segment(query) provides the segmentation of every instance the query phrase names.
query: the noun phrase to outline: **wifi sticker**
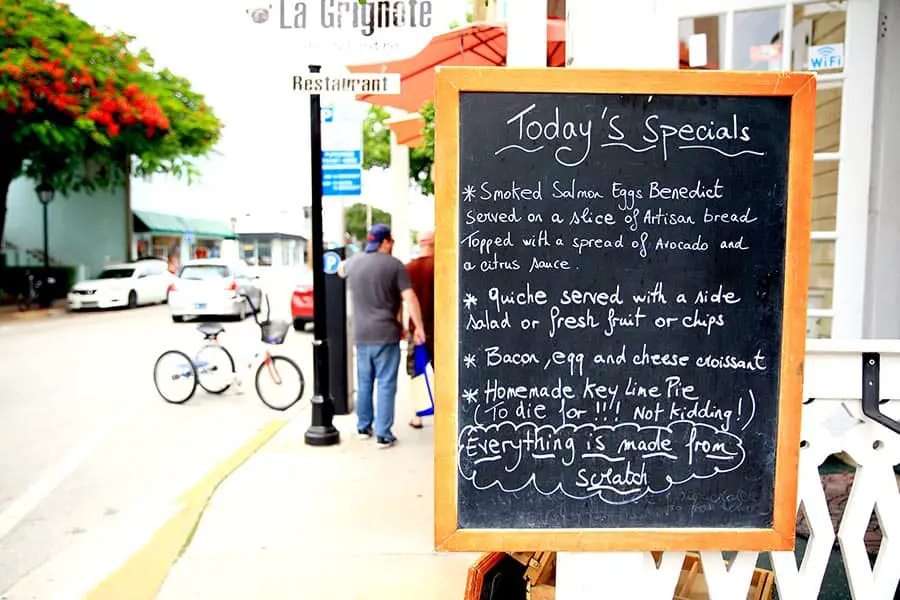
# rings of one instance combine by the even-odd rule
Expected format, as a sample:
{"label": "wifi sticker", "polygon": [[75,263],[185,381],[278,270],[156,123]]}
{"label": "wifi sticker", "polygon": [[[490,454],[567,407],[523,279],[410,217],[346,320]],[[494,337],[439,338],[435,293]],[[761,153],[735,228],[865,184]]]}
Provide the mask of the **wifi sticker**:
{"label": "wifi sticker", "polygon": [[809,69],[817,71],[843,68],[843,61],[844,53],[843,44],[830,44],[828,45],[809,46],[808,63]]}

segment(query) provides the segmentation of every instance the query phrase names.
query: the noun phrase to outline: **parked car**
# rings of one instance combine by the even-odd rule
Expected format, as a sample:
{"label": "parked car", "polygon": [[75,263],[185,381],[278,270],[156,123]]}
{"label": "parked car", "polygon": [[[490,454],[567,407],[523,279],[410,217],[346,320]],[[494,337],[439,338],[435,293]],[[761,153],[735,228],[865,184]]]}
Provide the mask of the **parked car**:
{"label": "parked car", "polygon": [[314,318],[313,286],[310,284],[298,284],[292,294],[291,303],[291,311],[294,329],[298,331],[304,331],[307,325],[313,322]]}
{"label": "parked car", "polygon": [[263,293],[259,283],[259,277],[250,273],[247,264],[242,261],[230,261],[222,259],[196,259],[187,262],[180,268],[176,280],[170,285],[168,302],[173,322],[181,322],[190,317],[237,317],[240,321],[250,314],[251,309],[242,295],[248,295],[256,307],[260,308]]}
{"label": "parked car", "polygon": [[157,260],[144,260],[137,262],[107,266],[96,278],[75,284],[67,296],[69,309],[73,311],[90,308],[106,309],[124,307],[133,308],[141,305],[166,302],[168,287],[174,278],[168,271],[165,261]]}

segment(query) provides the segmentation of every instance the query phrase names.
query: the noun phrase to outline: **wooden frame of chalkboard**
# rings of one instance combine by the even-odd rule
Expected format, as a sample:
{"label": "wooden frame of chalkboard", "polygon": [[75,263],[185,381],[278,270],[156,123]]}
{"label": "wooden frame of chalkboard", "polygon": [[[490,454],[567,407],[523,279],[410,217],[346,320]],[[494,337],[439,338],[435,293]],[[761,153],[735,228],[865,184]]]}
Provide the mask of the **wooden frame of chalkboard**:
{"label": "wooden frame of chalkboard", "polygon": [[[435,548],[441,551],[497,551],[558,550],[558,551],[719,550],[783,551],[794,548],[809,255],[816,79],[809,73],[697,72],[697,71],[604,71],[603,69],[439,68],[436,77],[436,270],[435,313],[437,317],[435,358]],[[490,159],[501,151],[493,152],[493,142],[511,144],[510,139],[491,138],[492,132],[512,124],[520,126],[518,139],[527,145],[532,125],[521,118],[527,106],[542,102],[541,98],[561,98],[574,110],[592,110],[599,121],[599,104],[581,95],[602,95],[617,107],[638,105],[628,98],[640,97],[642,102],[674,103],[667,114],[678,114],[679,106],[733,106],[729,102],[749,103],[753,107],[750,116],[734,109],[727,118],[729,131],[723,131],[722,140],[734,134],[741,138],[738,121],[747,118],[761,130],[768,131],[774,150],[769,154],[781,156],[782,163],[763,164],[760,170],[743,176],[740,168],[726,166],[739,183],[744,176],[748,188],[771,174],[772,181],[767,189],[782,189],[778,198],[766,196],[775,206],[771,211],[774,225],[756,230],[777,258],[770,266],[775,278],[764,285],[755,281],[756,292],[749,292],[750,301],[764,302],[768,293],[774,301],[773,309],[749,316],[748,329],[757,329],[760,339],[773,335],[773,358],[771,371],[768,422],[761,416],[755,421],[747,436],[765,437],[751,452],[745,467],[751,470],[737,482],[716,484],[713,478],[707,488],[681,493],[668,507],[649,508],[631,521],[628,513],[616,513],[640,503],[618,504],[613,500],[597,508],[585,508],[580,515],[579,504],[566,505],[576,494],[554,497],[566,484],[552,490],[539,488],[537,469],[531,476],[531,485],[507,485],[500,480],[481,482],[475,492],[461,486],[469,483],[469,475],[462,477],[461,448],[464,444],[475,452],[502,448],[503,440],[474,440],[470,434],[463,442],[461,415],[476,397],[460,387],[461,379],[484,355],[467,352],[462,328],[464,318],[470,319],[476,295],[467,294],[472,288],[462,289],[463,261],[467,270],[472,265],[464,260],[461,211],[482,192],[472,185],[476,181],[460,181],[464,169],[487,173],[483,178],[498,176],[498,181],[506,181],[507,191],[493,196],[494,200],[512,195],[521,198],[515,190],[510,191],[502,169],[519,169],[514,174],[520,181],[550,171],[559,165],[573,166],[559,159],[559,152],[569,152],[573,157],[580,124],[560,116],[560,104],[556,104],[556,137],[569,135],[572,141],[553,155],[519,147],[527,152],[512,152],[498,158],[495,165],[479,147],[490,144]],[[771,463],[768,493],[754,496],[756,489],[766,487],[754,480],[766,481],[764,473],[752,471],[752,452],[769,453],[758,454]],[[528,360],[528,354],[496,354],[506,372],[514,372],[516,361]],[[624,170],[643,158],[634,148],[625,160],[632,163],[604,163],[603,168]],[[535,135],[552,146],[547,126],[539,123],[533,127]],[[695,152],[696,163],[721,160],[712,152]],[[624,120],[617,129],[607,129],[605,140],[621,140]],[[525,211],[500,215],[499,221],[520,222]],[[483,306],[502,308],[497,297],[490,300],[482,293]],[[618,264],[592,262],[590,268],[615,270]],[[747,519],[740,519],[753,501],[759,514]],[[503,277],[503,274],[483,273],[484,281],[491,282]],[[740,426],[740,416],[747,407],[739,400],[735,419]],[[533,375],[539,364],[521,376],[549,379],[548,375]],[[766,130],[766,120],[779,121],[785,125],[779,131],[775,125]],[[707,475],[691,474],[693,484],[700,485]],[[735,339],[746,336],[748,327],[728,335]],[[747,427],[756,415],[756,399],[753,399],[753,413],[741,431]],[[675,126],[665,131],[679,137],[683,130]],[[518,282],[524,291],[528,275],[521,275]],[[761,117],[773,102],[771,119]],[[747,208],[744,223],[756,220]],[[584,213],[584,216],[595,220],[590,223],[603,223],[597,216]],[[683,504],[693,502],[689,518]],[[567,268],[558,260],[547,261],[560,268]],[[517,104],[513,95],[529,95]],[[498,236],[494,250],[505,243]],[[491,240],[478,242],[482,251]],[[484,461],[503,457],[482,455]],[[756,272],[748,261],[746,273]],[[558,412],[566,417],[564,402]],[[687,443],[692,449],[698,448],[696,441]],[[517,225],[501,225],[513,231]],[[514,325],[523,313],[515,313]],[[491,191],[488,188],[485,202],[489,202]],[[739,364],[750,370],[749,361]],[[519,445],[519,463],[524,455]],[[635,481],[646,481],[632,473]],[[571,352],[567,368],[572,369]],[[593,174],[603,170],[595,166]],[[639,455],[644,461],[650,454]],[[718,300],[723,298],[721,285]],[[710,500],[709,493],[719,494]],[[617,489],[615,493],[631,493]]]}

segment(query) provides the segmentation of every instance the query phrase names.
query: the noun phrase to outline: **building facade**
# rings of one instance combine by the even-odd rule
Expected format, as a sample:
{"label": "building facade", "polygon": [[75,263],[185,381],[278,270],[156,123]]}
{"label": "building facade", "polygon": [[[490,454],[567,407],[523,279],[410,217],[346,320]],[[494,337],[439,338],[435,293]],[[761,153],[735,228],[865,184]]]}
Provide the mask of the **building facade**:
{"label": "building facade", "polygon": [[889,158],[897,156],[890,133],[897,128],[900,105],[886,102],[888,91],[897,89],[900,65],[896,31],[888,31],[889,14],[900,19],[897,0],[852,0],[840,2],[795,2],[764,0],[744,0],[737,2],[687,0],[676,3],[680,41],[706,55],[693,63],[708,68],[730,70],[800,70],[817,72],[817,105],[815,131],[808,334],[812,338],[900,337],[900,318],[888,298],[897,299],[897,273],[884,262],[887,257],[900,251],[899,239],[893,232],[900,223],[900,211],[893,209],[886,195],[900,191],[896,177],[891,181]]}
{"label": "building facade", "polygon": [[272,266],[294,267],[305,264],[307,241],[303,236],[277,233],[248,233],[239,235],[240,256],[248,265],[265,267]]}
{"label": "building facade", "polygon": [[234,223],[223,221],[183,216],[143,210],[133,210],[133,237],[131,254],[134,258],[153,257],[162,258],[178,264],[197,258],[227,258],[229,253],[229,242],[237,239]]}
{"label": "building facade", "polygon": [[[105,266],[151,256],[167,259],[177,265],[193,258],[237,256],[237,250],[233,247],[237,238],[233,224],[227,222],[140,210],[130,211],[127,189],[101,190],[91,194],[83,193],[58,194],[48,206],[48,246],[51,265],[74,267],[76,282],[96,276]],[[7,219],[1,252],[7,266],[43,266],[43,208],[35,191],[35,182],[21,177],[11,184],[8,196]]]}
{"label": "building facade", "polygon": [[[678,68],[681,58],[691,58],[682,68],[781,71],[797,70],[817,72],[817,99],[808,330],[809,338],[900,338],[900,281],[895,266],[900,247],[900,113],[900,0],[681,0],[670,2],[635,1],[625,8],[614,2],[599,0],[549,0],[546,14],[567,18],[567,53],[573,66],[645,67]],[[474,20],[530,20],[525,9],[532,1],[492,0],[486,6],[476,1]]]}
{"label": "building facade", "polygon": [[[130,226],[126,188],[114,190],[102,190],[91,194],[83,193],[57,194],[48,207],[48,251],[51,265],[75,267],[76,279],[83,279],[97,274],[108,264],[127,261]],[[7,200],[7,215],[2,252],[8,266],[43,266],[43,209],[35,191],[35,182],[26,178],[19,178],[10,185]]]}
{"label": "building facade", "polygon": [[303,267],[306,263],[309,234],[309,221],[307,212],[302,209],[298,211],[278,211],[262,213],[246,214],[234,220],[238,238],[239,257],[249,265],[263,267]]}

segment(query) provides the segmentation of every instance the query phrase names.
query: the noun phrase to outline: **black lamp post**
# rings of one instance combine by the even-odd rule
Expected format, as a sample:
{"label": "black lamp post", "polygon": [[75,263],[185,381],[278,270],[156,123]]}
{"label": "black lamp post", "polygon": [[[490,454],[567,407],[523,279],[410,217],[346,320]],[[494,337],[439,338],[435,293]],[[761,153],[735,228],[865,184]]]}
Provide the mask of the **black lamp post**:
{"label": "black lamp post", "polygon": [[[311,424],[305,433],[305,443],[314,446],[328,446],[340,443],[340,434],[333,424],[334,408],[331,397],[329,381],[329,359],[328,352],[324,260],[324,241],[322,217],[322,169],[320,95],[316,93],[310,95],[311,180],[312,195],[311,204],[311,234],[313,274],[314,318],[314,340],[313,344],[314,376],[314,395],[312,399]],[[309,68],[311,73],[320,73],[320,67],[312,65]]]}
{"label": "black lamp post", "polygon": [[49,259],[48,232],[48,206],[53,200],[55,196],[55,189],[49,184],[42,182],[36,188],[36,192],[43,208],[43,239],[44,269],[49,269],[50,263]]}

